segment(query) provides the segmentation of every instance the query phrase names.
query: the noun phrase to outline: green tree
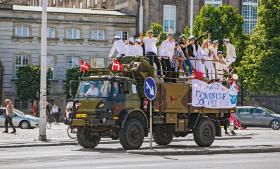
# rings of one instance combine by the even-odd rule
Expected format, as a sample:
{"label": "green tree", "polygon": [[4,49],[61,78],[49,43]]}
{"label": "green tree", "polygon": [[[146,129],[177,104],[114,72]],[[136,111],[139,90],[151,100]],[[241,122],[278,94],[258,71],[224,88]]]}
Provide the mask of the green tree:
{"label": "green tree", "polygon": [[184,32],[183,33],[187,39],[190,35],[190,29],[187,25],[184,29]]}
{"label": "green tree", "polygon": [[[20,66],[18,73],[18,77],[15,83],[16,85],[16,87],[17,97],[23,100],[39,100],[40,94],[40,68],[39,66],[27,65],[29,66],[21,67]],[[47,80],[47,93],[49,88],[50,85],[50,82],[51,81]],[[48,70],[47,77],[49,77],[50,73]]]}
{"label": "green tree", "polygon": [[[229,38],[233,44],[236,48],[239,59],[243,56],[244,48],[247,36],[242,33],[242,29],[243,19],[241,15],[239,13],[238,9],[234,7],[226,5],[218,6],[220,7],[215,7],[212,5],[205,5],[201,10],[199,14],[195,19],[193,30],[194,35],[198,36],[203,34],[204,32],[208,31],[211,35],[211,39],[214,40],[219,40],[219,41],[221,45],[223,38]],[[220,45],[220,49],[222,49],[222,46]]]}
{"label": "green tree", "polygon": [[67,96],[67,98],[71,98],[75,97],[77,91],[79,80],[80,74],[80,70],[78,66],[77,68],[67,69],[66,75],[66,79],[64,89],[65,89],[65,93]]}
{"label": "green tree", "polygon": [[280,23],[280,0],[262,0],[258,10],[258,19],[256,27],[250,39],[249,45],[246,49],[245,54],[241,62],[241,66],[237,69],[239,74],[242,78],[245,86],[250,92],[259,93],[265,92],[270,93],[280,92],[280,31],[279,27]]}

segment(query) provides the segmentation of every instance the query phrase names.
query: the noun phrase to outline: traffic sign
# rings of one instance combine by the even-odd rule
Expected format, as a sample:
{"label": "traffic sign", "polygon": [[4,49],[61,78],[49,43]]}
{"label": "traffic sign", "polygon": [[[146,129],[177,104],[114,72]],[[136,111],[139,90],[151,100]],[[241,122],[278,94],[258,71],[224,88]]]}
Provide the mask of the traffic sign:
{"label": "traffic sign", "polygon": [[144,92],[147,98],[147,99],[151,101],[155,99],[157,91],[156,83],[155,82],[153,78],[152,77],[148,77],[145,79],[144,86]]}

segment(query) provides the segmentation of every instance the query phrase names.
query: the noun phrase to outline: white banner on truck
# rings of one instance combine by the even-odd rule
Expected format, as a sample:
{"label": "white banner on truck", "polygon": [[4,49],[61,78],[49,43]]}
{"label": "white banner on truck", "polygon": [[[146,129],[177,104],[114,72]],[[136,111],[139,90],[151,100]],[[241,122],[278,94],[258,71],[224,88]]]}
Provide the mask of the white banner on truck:
{"label": "white banner on truck", "polygon": [[232,108],[236,107],[238,90],[236,89],[236,85],[234,82],[233,84],[229,89],[224,86],[220,83],[215,82],[215,83],[208,84],[200,80],[193,79],[192,82],[192,106],[196,107],[217,108]]}

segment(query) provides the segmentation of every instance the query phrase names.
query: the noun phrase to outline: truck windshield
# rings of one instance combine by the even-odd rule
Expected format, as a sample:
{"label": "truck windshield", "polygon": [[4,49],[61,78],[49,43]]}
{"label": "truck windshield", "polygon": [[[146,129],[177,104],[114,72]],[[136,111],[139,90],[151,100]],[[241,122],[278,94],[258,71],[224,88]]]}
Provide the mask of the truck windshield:
{"label": "truck windshield", "polygon": [[84,81],[80,82],[80,83],[77,94],[78,97],[109,97],[109,96],[111,92],[111,85],[110,81],[106,80],[95,80],[91,81]]}

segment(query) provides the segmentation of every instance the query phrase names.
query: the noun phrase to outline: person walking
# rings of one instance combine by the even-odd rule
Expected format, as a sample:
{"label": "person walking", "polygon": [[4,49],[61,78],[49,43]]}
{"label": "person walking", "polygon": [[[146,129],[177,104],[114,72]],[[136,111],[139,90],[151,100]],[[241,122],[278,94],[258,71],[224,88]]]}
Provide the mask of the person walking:
{"label": "person walking", "polygon": [[114,57],[118,59],[118,61],[121,57],[125,56],[125,51],[126,53],[125,48],[126,50],[124,42],[121,40],[120,36],[115,36],[114,38],[114,42],[113,46],[110,51],[109,56],[109,58],[113,58],[115,50],[117,50],[118,53],[116,57]]}
{"label": "person walking", "polygon": [[142,32],[141,34],[140,32],[140,37],[141,41],[144,45],[145,50],[145,54],[146,54],[149,60],[150,65],[152,65],[153,66],[155,62],[157,69],[157,74],[160,79],[162,75],[161,72],[161,67],[159,59],[157,55],[157,47],[156,45],[160,38],[162,34],[162,32],[159,34],[157,38],[153,37],[153,32],[152,30],[148,30],[147,35],[147,37],[144,37]]}
{"label": "person walking", "polygon": [[229,71],[230,67],[229,69],[230,65],[231,65],[235,62],[237,57],[236,54],[235,47],[231,44],[229,39],[225,39],[223,40],[224,44],[225,48],[226,46],[226,65]]}
{"label": "person walking", "polygon": [[52,109],[52,113],[54,116],[56,120],[56,124],[60,123],[59,122],[59,109],[57,105],[55,104],[53,104]]}
{"label": "person walking", "polygon": [[163,73],[165,76],[164,80],[165,82],[169,82],[172,81],[171,78],[171,74],[172,74],[171,70],[171,66],[170,61],[172,59],[174,51],[175,43],[173,36],[174,35],[170,33],[167,35],[167,39],[164,41],[162,43],[159,48],[159,54],[163,71]]}
{"label": "person walking", "polygon": [[16,130],[13,124],[12,119],[14,115],[13,105],[11,100],[10,99],[6,99],[5,102],[6,106],[5,119],[5,131],[2,133],[8,133],[8,126],[9,124],[11,128],[12,126],[13,131],[10,133],[16,133]]}

